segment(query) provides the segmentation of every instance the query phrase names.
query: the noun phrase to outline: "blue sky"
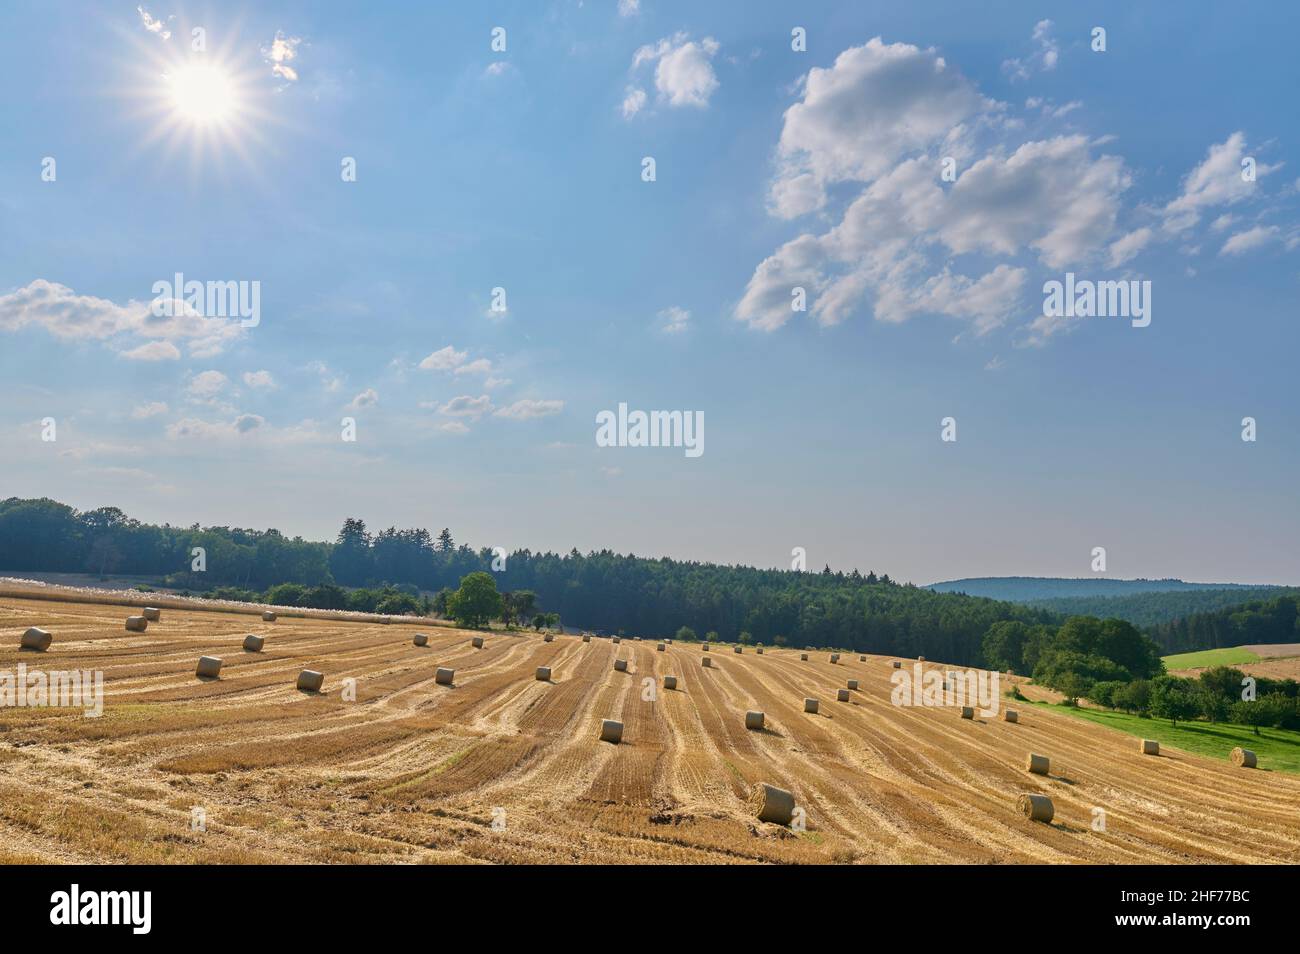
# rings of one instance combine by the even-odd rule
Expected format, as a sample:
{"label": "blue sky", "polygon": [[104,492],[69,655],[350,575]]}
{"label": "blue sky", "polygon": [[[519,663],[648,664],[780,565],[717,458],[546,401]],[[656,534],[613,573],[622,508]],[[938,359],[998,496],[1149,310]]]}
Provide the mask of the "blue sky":
{"label": "blue sky", "polygon": [[[0,129],[0,435],[7,450],[0,495],[51,496],[83,508],[114,504],[147,521],[277,527],[289,534],[332,539],[343,519],[442,528],[479,547],[588,548],[785,567],[799,545],[813,566],[871,569],[921,583],[973,574],[1090,575],[1092,547],[1106,546],[1109,575],[1290,583],[1300,580],[1295,302],[1300,272],[1295,37],[1300,15],[1289,6],[1070,4],[585,3],[343,4],[7,3],[0,11]],[[1085,279],[1151,281],[1153,320],[1044,318],[1042,284],[1070,271]],[[703,412],[706,451],[595,445],[595,415],[618,406]],[[201,281],[260,282],[258,326],[214,315],[153,319],[153,284],[178,272]],[[808,311],[789,309],[794,285],[807,288]],[[940,441],[940,419],[957,419],[957,441]],[[1240,439],[1245,416],[1257,419],[1258,440]],[[342,418],[356,419],[357,441],[341,440]],[[505,314],[489,309],[495,287],[506,290]],[[1106,28],[1106,51],[1090,49],[1095,26]],[[42,419],[55,419],[58,439],[42,442]],[[791,50],[793,28],[806,30],[807,51]],[[340,176],[344,156],[356,159],[356,182]],[[644,156],[655,158],[655,182],[642,181]],[[505,28],[505,51],[492,50],[492,28]],[[204,29],[205,51],[190,51],[194,27]]]}

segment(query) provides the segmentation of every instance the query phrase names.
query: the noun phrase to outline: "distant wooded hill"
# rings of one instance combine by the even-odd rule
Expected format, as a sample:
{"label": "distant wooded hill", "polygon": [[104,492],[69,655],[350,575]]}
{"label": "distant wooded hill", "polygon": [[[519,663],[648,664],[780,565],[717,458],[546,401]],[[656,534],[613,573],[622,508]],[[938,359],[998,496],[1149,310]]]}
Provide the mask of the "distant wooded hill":
{"label": "distant wooded hill", "polygon": [[1282,589],[1279,587],[1229,583],[1191,583],[1175,579],[1150,580],[1142,579],[1000,577],[986,578],[970,578],[931,584],[928,588],[937,592],[958,593],[1014,602],[1039,602],[1056,599],[1090,597],[1114,597],[1145,593],[1243,590],[1260,591]]}

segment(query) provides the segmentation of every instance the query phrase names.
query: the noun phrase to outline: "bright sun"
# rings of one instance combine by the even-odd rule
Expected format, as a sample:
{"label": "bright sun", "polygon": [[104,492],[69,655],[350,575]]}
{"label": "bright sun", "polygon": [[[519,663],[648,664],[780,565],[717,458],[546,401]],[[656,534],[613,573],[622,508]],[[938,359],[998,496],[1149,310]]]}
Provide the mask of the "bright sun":
{"label": "bright sun", "polygon": [[168,77],[175,109],[183,118],[192,122],[205,124],[219,122],[229,117],[237,105],[234,86],[229,77],[219,69],[208,65],[196,64],[182,67]]}

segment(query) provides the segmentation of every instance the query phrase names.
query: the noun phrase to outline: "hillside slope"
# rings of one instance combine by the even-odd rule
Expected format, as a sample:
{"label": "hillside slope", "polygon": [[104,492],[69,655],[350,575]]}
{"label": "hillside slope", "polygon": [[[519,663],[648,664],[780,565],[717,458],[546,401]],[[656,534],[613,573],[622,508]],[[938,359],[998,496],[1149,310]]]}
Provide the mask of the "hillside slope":
{"label": "hillside slope", "polygon": [[[429,630],[429,647],[411,645],[419,626],[289,618],[267,625],[222,612],[170,609],[142,635],[123,632],[121,607],[0,599],[0,669],[37,661],[47,669],[102,669],[108,698],[101,718],[55,709],[4,709],[0,782],[0,861],[297,862],[433,861],[560,862],[1300,862],[1300,778],[1170,751],[1156,759],[1138,755],[1133,737],[1050,711],[1022,708],[1022,723],[960,718],[954,710],[892,706],[889,658],[852,656],[833,666],[823,652],[803,663],[797,651],[713,651],[716,669],[702,669],[699,645],[640,643],[490,632],[481,651],[458,629]],[[758,823],[746,802],[753,783],[788,786],[808,813],[807,833]],[[1016,812],[1016,797],[1027,792],[1050,794],[1057,809],[1053,824],[1032,823]],[[47,627],[56,640],[43,656],[16,650],[18,635],[30,624]],[[307,666],[327,675],[322,695],[296,693],[293,678]],[[203,683],[193,675],[200,653],[224,658],[221,679]],[[596,740],[601,718],[622,719],[626,741],[617,747]],[[1051,756],[1052,776],[1028,776],[1022,764],[1030,751]],[[250,628],[268,635],[264,653],[242,653],[239,644]],[[744,711],[764,710],[767,730],[745,731]],[[680,691],[645,692],[670,672],[680,678]],[[848,704],[834,701],[847,677],[862,681]],[[438,664],[456,668],[455,686],[434,685]],[[206,833],[190,830],[192,806],[206,811]],[[803,713],[805,695],[821,699],[819,715]],[[1106,810],[1106,831],[1091,828],[1096,807]],[[552,682],[533,679],[538,665],[552,666]],[[628,659],[629,673],[613,671],[614,658]],[[355,677],[355,702],[341,690]]]}

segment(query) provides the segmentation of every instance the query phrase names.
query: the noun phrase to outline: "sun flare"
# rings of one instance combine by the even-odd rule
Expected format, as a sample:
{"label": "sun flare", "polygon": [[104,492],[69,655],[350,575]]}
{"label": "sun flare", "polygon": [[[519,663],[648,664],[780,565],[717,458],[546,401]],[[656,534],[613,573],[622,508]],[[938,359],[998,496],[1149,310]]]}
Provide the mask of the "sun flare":
{"label": "sun flare", "polygon": [[237,99],[234,85],[229,77],[217,67],[204,64],[195,64],[182,67],[167,77],[174,107],[180,117],[195,123],[209,123],[220,122],[230,117],[237,107]]}

